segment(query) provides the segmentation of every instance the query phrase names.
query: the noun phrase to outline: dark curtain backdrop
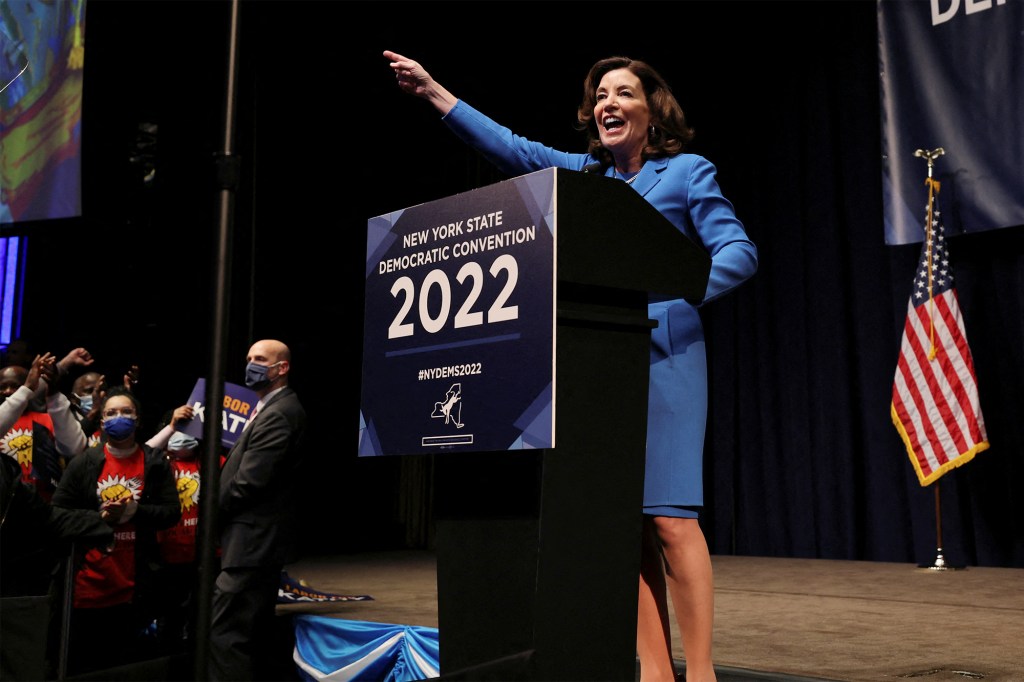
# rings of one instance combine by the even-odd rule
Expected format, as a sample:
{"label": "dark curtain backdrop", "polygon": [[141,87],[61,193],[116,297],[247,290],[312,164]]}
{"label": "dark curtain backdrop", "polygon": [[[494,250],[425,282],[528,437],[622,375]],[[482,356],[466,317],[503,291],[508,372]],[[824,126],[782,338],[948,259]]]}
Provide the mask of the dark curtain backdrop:
{"label": "dark curtain backdrop", "polygon": [[[945,558],[952,564],[1024,567],[1024,501],[1018,491],[1024,462],[1024,227],[950,239],[962,310],[974,359],[991,449],[922,489],[889,415],[892,381],[919,245],[885,246],[882,223],[876,9],[874,2],[396,3],[262,0],[242,3],[241,68],[237,128],[243,175],[237,195],[228,381],[240,381],[246,347],[255,336],[283,337],[295,350],[294,382],[310,413],[316,467],[310,471],[307,551],[330,552],[431,544],[432,458],[356,458],[366,221],[374,216],[496,182],[504,177],[453,138],[426,103],[399,93],[382,51],[390,48],[419,60],[450,90],[519,133],[562,149],[583,150],[583,138],[573,127],[583,77],[594,60],[615,53],[647,60],[666,76],[698,133],[693,149],[718,165],[720,183],[761,252],[759,272],[743,288],[703,309],[710,357],[711,405],[706,454],[704,525],[713,554],[933,563],[937,549],[936,489]],[[215,200],[212,157],[222,135],[228,3],[89,1],[83,152],[86,178],[83,219],[34,227],[26,328],[34,345],[58,353],[85,344],[112,375],[131,362],[141,363],[150,419],[182,402],[208,365]],[[159,122],[155,182],[143,183],[137,158],[140,123]]]}

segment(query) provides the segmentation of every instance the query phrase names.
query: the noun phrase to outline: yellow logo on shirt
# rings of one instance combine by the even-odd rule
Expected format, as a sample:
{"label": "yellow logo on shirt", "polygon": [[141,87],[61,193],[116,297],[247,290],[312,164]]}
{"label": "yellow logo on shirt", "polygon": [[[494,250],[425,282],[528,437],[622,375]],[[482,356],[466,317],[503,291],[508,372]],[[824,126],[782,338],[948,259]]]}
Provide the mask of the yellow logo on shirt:
{"label": "yellow logo on shirt", "polygon": [[176,486],[182,511],[187,510],[198,504],[199,491],[200,483],[198,474],[191,472],[176,472],[177,477]]}
{"label": "yellow logo on shirt", "polygon": [[12,429],[0,441],[0,451],[9,456],[14,457],[23,468],[27,468],[31,466],[32,462],[33,448],[33,436],[31,432],[23,429]]}
{"label": "yellow logo on shirt", "polygon": [[138,500],[141,496],[142,480],[138,478],[127,479],[123,476],[113,476],[98,481],[98,494],[101,503],[110,502],[125,499],[131,499]]}

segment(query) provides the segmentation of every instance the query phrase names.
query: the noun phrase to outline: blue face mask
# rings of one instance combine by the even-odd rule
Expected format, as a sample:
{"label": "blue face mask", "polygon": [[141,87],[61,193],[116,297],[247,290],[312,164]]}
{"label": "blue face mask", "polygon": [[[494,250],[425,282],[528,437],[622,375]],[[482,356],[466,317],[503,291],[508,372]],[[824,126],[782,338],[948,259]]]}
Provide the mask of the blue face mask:
{"label": "blue face mask", "polygon": [[246,367],[245,374],[245,382],[246,386],[252,389],[257,390],[264,388],[270,384],[272,380],[267,377],[268,370],[282,363],[280,362],[269,365],[260,365],[253,362],[249,362]]}
{"label": "blue face mask", "polygon": [[108,437],[116,441],[124,440],[132,435],[136,429],[136,419],[132,417],[120,416],[107,419],[102,422],[103,429]]}
{"label": "blue face mask", "polygon": [[78,399],[79,403],[79,409],[82,414],[86,414],[92,409],[93,405],[93,398],[92,393],[81,396],[75,394]]}

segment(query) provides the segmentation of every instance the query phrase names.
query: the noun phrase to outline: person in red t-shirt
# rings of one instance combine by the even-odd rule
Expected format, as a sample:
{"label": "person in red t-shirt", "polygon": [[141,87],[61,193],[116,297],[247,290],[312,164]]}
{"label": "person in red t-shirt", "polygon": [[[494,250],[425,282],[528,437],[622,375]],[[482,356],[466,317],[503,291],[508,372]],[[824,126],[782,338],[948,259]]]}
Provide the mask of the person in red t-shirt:
{"label": "person in red t-shirt", "polygon": [[89,449],[71,460],[53,496],[53,506],[93,510],[115,528],[115,543],[111,551],[89,550],[76,559],[72,596],[72,615],[69,639],[68,669],[71,675],[126,664],[148,654],[142,635],[144,627],[153,620],[152,600],[153,566],[159,565],[156,532],[175,526],[181,515],[173,474],[165,458],[148,445],[136,442],[136,430],[139,419],[139,404],[131,391],[118,387],[106,393],[101,414],[106,443]]}
{"label": "person in red t-shirt", "polygon": [[168,440],[165,456],[174,474],[181,510],[181,517],[176,525],[157,534],[161,558],[163,562],[160,580],[161,612],[157,620],[157,637],[162,650],[168,654],[180,653],[184,644],[193,633],[195,612],[194,596],[197,588],[198,567],[196,547],[201,483],[199,440],[180,431],[175,431]]}
{"label": "person in red t-shirt", "polygon": [[16,460],[21,467],[24,481],[37,487],[41,496],[48,502],[56,486],[66,461],[85,450],[87,441],[71,415],[69,400],[56,389],[59,372],[54,356],[47,353],[36,357],[29,369],[18,366],[7,366],[0,371],[0,453]]}

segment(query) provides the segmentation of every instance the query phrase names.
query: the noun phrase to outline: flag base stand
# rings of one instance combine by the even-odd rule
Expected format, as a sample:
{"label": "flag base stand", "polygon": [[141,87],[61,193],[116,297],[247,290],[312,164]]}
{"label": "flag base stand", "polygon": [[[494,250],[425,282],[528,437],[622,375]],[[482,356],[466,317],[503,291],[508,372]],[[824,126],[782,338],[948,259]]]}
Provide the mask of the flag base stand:
{"label": "flag base stand", "polygon": [[941,548],[938,548],[936,557],[933,563],[929,565],[923,564],[919,564],[918,568],[934,571],[950,571],[965,570],[965,566],[952,566],[947,563],[943,555]]}
{"label": "flag base stand", "polygon": [[948,564],[944,558],[942,545],[943,545],[942,535],[941,516],[940,491],[939,485],[936,484],[934,488],[936,528],[936,557],[934,561],[931,565],[927,565],[919,564],[919,568],[934,571],[963,570],[965,566],[959,566],[955,567]]}

